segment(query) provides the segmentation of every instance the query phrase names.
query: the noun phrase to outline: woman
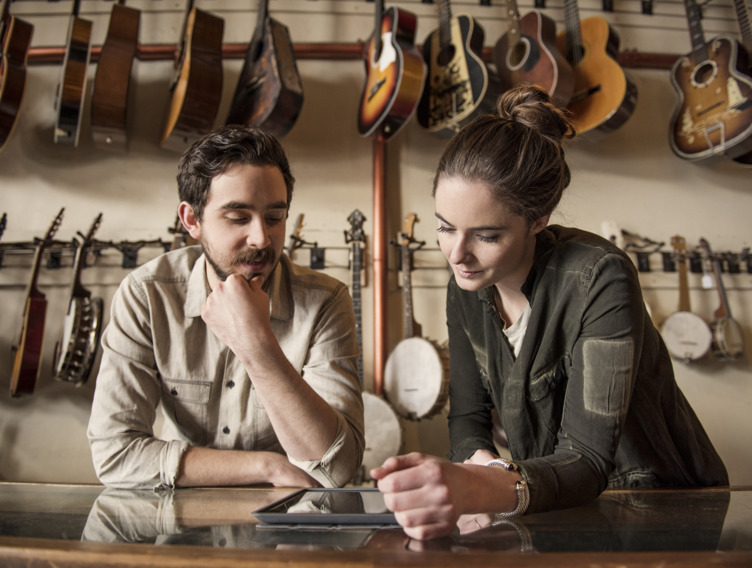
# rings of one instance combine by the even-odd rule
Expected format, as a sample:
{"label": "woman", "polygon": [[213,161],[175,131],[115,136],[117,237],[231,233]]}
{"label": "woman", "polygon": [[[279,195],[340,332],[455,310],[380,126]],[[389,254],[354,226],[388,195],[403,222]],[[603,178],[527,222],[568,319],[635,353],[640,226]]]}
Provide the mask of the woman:
{"label": "woman", "polygon": [[[571,178],[561,141],[574,135],[571,123],[540,88],[523,86],[501,95],[496,115],[483,116],[458,133],[443,152],[433,184],[440,246],[454,272],[446,292],[451,369],[449,424],[452,462],[419,453],[393,457],[370,473],[407,534],[421,540],[451,533],[461,514],[505,512],[510,517],[579,505],[595,499],[606,487],[704,486],[729,484],[725,467],[676,383],[667,349],[646,313],[636,270],[630,258],[607,240],[578,229],[547,224]],[[492,435],[492,412],[495,408],[504,427],[513,461],[499,459]]]}

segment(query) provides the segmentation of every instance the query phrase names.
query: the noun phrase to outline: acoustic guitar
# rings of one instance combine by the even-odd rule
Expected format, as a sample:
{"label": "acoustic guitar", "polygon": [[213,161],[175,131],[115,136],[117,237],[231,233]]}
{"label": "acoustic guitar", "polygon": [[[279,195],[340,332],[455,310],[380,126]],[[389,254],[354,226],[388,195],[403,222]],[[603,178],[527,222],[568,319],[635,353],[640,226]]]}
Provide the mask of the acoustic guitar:
{"label": "acoustic guitar", "polygon": [[64,208],[61,208],[48,230],[45,236],[37,245],[29,283],[27,288],[25,304],[21,329],[18,341],[13,347],[14,355],[14,361],[11,378],[10,393],[13,397],[32,394],[39,374],[42,354],[47,305],[46,296],[37,288],[37,280],[44,250],[50,243],[62,220]]}
{"label": "acoustic guitar", "polygon": [[166,122],[161,139],[161,146],[165,146],[182,149],[199,137],[209,132],[213,127],[221,99],[223,80],[222,57],[222,44],[224,28],[224,20],[205,11],[195,8],[193,0],[188,0],[181,43],[175,64],[176,74],[170,88],[171,96]]}
{"label": "acoustic guitar", "polygon": [[423,90],[426,73],[426,66],[422,56],[414,44],[417,19],[413,13],[391,6],[385,13],[383,0],[374,0],[376,24],[374,31],[366,43],[363,54],[366,72],[366,79],[360,101],[358,117],[358,133],[363,136],[377,134],[387,140],[396,134],[407,122],[414,113]]}
{"label": "acoustic guitar", "polygon": [[412,259],[414,251],[422,247],[425,242],[417,242],[413,237],[413,228],[417,218],[416,213],[411,213],[404,219],[402,230],[399,236],[403,293],[403,330],[404,338],[397,345],[387,359],[384,376],[384,393],[399,415],[411,420],[420,420],[437,414],[445,405],[448,398],[449,378],[449,356],[447,346],[422,337],[422,326],[414,319],[411,274],[413,267]]}
{"label": "acoustic guitar", "polygon": [[575,130],[579,134],[591,133],[595,135],[606,134],[618,129],[631,117],[637,102],[637,87],[617,62],[619,36],[606,20],[600,17],[591,17],[580,21],[577,0],[564,0],[565,18],[565,30],[557,35],[557,44],[572,66],[574,77],[574,92],[567,108],[572,112]]}
{"label": "acoustic guitar", "polygon": [[[742,39],[742,45],[746,53],[746,59],[747,63],[748,75],[752,74],[752,21],[745,0],[734,0],[735,9]],[[752,150],[751,152],[734,157],[733,161],[746,167],[752,167]]]}
{"label": "acoustic guitar", "polygon": [[2,42],[2,53],[0,57],[0,152],[5,147],[16,125],[22,103],[25,90],[27,73],[26,69],[27,59],[33,33],[34,26],[10,14],[10,6],[11,0],[4,0],[0,28],[0,38]]}
{"label": "acoustic guitar", "polygon": [[62,144],[77,146],[79,141],[86,88],[87,73],[90,56],[92,24],[89,20],[79,17],[80,0],[74,0],[70,21],[60,83],[59,83],[56,103],[57,117],[54,133],[54,142]]}
{"label": "acoustic guitar", "polygon": [[712,334],[709,326],[701,317],[691,311],[688,280],[686,241],[681,235],[674,235],[671,240],[679,278],[679,299],[677,311],[670,315],[662,324],[661,332],[668,351],[676,358],[685,362],[690,362],[701,358],[710,350],[712,339]]}
{"label": "acoustic guitar", "polygon": [[87,252],[91,245],[93,237],[101,222],[101,212],[94,220],[89,230],[77,247],[73,267],[73,276],[67,312],[64,322],[60,340],[55,345],[53,370],[55,379],[78,386],[84,384],[89,377],[96,355],[102,330],[103,312],[104,303],[102,298],[93,296],[81,283],[81,272],[84,265]]}
{"label": "acoustic guitar", "polygon": [[700,8],[694,0],[684,0],[689,25],[692,51],[676,61],[672,68],[670,79],[677,97],[677,102],[670,122],[669,137],[671,149],[680,158],[691,161],[712,161],[740,156],[752,150],[752,78],[747,74],[746,51],[739,49],[738,41],[729,35],[719,34],[706,43],[702,27]]}
{"label": "acoustic guitar", "polygon": [[351,230],[345,232],[345,242],[351,246],[351,263],[352,279],[351,292],[356,322],[356,335],[360,350],[358,361],[358,372],[364,405],[365,445],[362,466],[364,479],[370,478],[369,470],[382,464],[386,458],[399,453],[403,442],[403,430],[396,412],[384,398],[373,393],[363,390],[364,385],[362,328],[361,273],[363,269],[363,253],[366,241],[363,225],[366,219],[362,212],[356,209],[347,217]]}
{"label": "acoustic guitar", "polygon": [[449,0],[438,0],[439,27],[428,35],[423,45],[422,54],[427,66],[427,76],[417,110],[417,117],[420,125],[435,134],[450,136],[482,113],[492,111],[500,90],[496,74],[487,68],[481,57],[485,33],[482,27],[469,15],[463,14],[452,16]]}
{"label": "acoustic guitar", "polygon": [[707,240],[701,237],[700,244],[706,262],[711,264],[716,288],[720,303],[714,314],[714,318],[711,323],[712,339],[711,347],[715,355],[721,360],[733,360],[743,354],[744,339],[741,325],[732,317],[724,284],[721,275],[722,271],[719,257],[713,254]]}
{"label": "acoustic guitar", "polygon": [[502,91],[506,91],[519,84],[530,83],[540,86],[550,94],[557,105],[564,108],[569,104],[574,90],[574,74],[571,66],[556,44],[556,26],[555,21],[538,10],[533,10],[521,18],[516,0],[504,0],[506,15],[508,19],[508,30],[496,43],[493,52],[493,57]]}
{"label": "acoustic guitar", "polygon": [[245,124],[261,128],[278,138],[285,136],[293,127],[300,113],[303,102],[303,89],[288,28],[268,15],[268,0],[259,0],[256,27],[246,53],[244,66],[238,81],[226,122],[226,124]]}
{"label": "acoustic guitar", "polygon": [[131,74],[133,61],[137,50],[141,11],[124,6],[124,0],[120,0],[112,9],[107,36],[101,50],[93,85],[91,103],[91,125],[93,141],[99,148],[124,152],[127,148],[128,139],[127,130],[127,115],[129,94],[131,90]]}

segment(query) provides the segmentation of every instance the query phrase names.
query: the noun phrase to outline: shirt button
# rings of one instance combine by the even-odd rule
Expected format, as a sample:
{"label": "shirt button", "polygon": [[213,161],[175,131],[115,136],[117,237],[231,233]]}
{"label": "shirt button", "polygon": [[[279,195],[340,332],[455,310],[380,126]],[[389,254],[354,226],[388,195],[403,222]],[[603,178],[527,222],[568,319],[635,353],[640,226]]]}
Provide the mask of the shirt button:
{"label": "shirt button", "polygon": [[235,384],[233,380],[229,380],[226,385],[228,388],[232,388],[236,385]]}
{"label": "shirt button", "polygon": [[230,428],[227,426],[226,425],[223,429],[223,433],[228,434],[230,433]]}

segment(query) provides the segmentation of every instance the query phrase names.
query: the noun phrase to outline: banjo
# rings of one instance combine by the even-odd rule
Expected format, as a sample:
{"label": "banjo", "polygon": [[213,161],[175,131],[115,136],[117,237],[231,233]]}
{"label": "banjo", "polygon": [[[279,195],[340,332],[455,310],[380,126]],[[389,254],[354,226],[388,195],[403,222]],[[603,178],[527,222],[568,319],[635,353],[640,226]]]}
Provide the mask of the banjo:
{"label": "banjo", "polygon": [[81,282],[81,271],[94,234],[101,223],[102,214],[100,213],[93,222],[87,234],[77,248],[73,268],[73,279],[67,315],[65,319],[61,339],[55,347],[54,377],[58,380],[76,385],[82,385],[88,378],[94,362],[102,329],[103,309],[103,302],[102,298],[92,296],[89,290],[85,289]]}
{"label": "banjo", "polygon": [[710,348],[712,339],[712,332],[706,322],[699,316],[691,312],[688,279],[686,242],[683,236],[676,235],[671,239],[679,277],[679,298],[678,309],[663,322],[661,329],[661,333],[667,348],[672,356],[685,362],[690,362],[704,356]]}
{"label": "banjo", "polygon": [[[365,446],[362,465],[365,479],[370,478],[368,473],[372,468],[380,466],[388,457],[399,454],[403,441],[403,433],[399,419],[393,408],[382,396],[364,391],[362,394],[364,407],[365,437]],[[361,350],[358,360],[358,369],[361,391],[364,385],[362,351],[361,273],[363,265],[363,252],[365,237],[362,227],[365,217],[357,208],[347,217],[352,229],[345,231],[345,242],[351,245],[352,291],[353,306],[356,318],[356,334]]]}
{"label": "banjo", "polygon": [[448,399],[449,379],[449,355],[447,346],[421,337],[422,328],[414,319],[413,312],[411,278],[413,252],[423,246],[423,242],[417,243],[413,238],[413,227],[418,218],[414,212],[405,217],[400,238],[401,265],[403,281],[404,339],[399,342],[388,358],[385,367],[384,385],[385,395],[400,415],[411,420],[418,420],[431,417],[443,409]]}
{"label": "banjo", "polygon": [[714,319],[711,324],[712,338],[711,346],[714,353],[718,358],[726,360],[733,360],[742,354],[744,337],[741,326],[737,321],[732,318],[724,285],[721,276],[721,268],[719,258],[712,253],[707,239],[701,238],[700,243],[705,259],[711,262],[716,288],[719,295],[720,304],[714,313]]}

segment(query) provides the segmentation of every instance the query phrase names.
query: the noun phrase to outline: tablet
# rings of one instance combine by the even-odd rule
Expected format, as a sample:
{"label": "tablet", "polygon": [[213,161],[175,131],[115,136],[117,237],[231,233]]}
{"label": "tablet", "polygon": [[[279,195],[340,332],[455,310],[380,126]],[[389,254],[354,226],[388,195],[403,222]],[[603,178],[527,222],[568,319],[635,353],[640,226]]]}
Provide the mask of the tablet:
{"label": "tablet", "polygon": [[368,526],[397,525],[394,514],[386,508],[381,492],[375,488],[358,489],[354,488],[340,488],[338,489],[302,489],[274,503],[253,512],[254,516],[263,523],[274,524],[301,525],[353,525]]}

